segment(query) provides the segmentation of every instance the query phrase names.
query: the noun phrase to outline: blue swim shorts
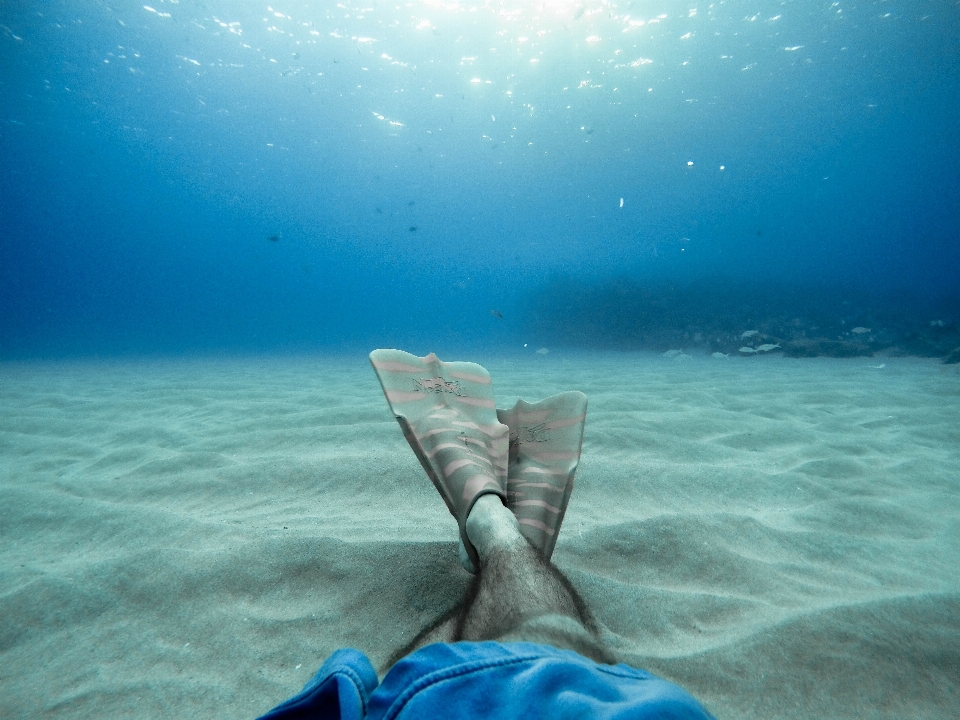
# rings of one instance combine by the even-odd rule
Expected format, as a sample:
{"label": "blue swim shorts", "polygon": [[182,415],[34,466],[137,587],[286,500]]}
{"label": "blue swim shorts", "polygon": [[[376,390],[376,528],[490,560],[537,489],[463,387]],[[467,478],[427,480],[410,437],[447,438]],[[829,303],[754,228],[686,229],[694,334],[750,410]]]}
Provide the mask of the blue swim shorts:
{"label": "blue swim shorts", "polygon": [[364,653],[349,649],[336,651],[299,694],[267,713],[259,720],[436,720],[441,717],[462,720],[514,720],[518,718],[587,718],[601,720],[685,719],[712,720],[711,716],[694,698],[675,684],[626,665],[601,665],[572,651],[531,643],[461,642],[429,645],[397,662],[379,685],[375,670]]}

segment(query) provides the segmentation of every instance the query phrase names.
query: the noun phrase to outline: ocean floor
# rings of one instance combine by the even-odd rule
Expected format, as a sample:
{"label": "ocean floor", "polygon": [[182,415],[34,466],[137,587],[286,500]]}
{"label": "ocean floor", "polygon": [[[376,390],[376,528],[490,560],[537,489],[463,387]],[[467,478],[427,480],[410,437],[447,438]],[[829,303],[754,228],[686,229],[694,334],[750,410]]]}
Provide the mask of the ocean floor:
{"label": "ocean floor", "polygon": [[[456,525],[402,437],[364,354],[353,357],[0,364],[0,715],[4,718],[253,718],[298,691],[334,649],[349,646],[364,650],[376,665],[459,598],[469,579],[456,560]],[[520,358],[446,357],[482,362],[492,374],[499,406],[579,388],[591,399],[582,462],[554,560],[585,596],[623,660],[674,680],[696,695],[719,718],[956,718],[960,697],[960,371],[917,358],[667,358],[650,354],[551,354]]]}

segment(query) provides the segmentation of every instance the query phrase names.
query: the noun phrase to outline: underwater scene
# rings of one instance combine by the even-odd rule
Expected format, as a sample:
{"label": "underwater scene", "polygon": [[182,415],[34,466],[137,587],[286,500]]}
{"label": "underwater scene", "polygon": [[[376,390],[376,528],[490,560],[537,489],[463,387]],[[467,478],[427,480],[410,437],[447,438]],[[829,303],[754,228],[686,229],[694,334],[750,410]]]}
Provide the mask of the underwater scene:
{"label": "underwater scene", "polygon": [[[0,3],[0,717],[257,717],[296,694],[338,648],[360,649],[383,676],[397,652],[472,592],[476,556],[455,491],[402,406],[416,392],[479,427],[505,426],[511,453],[501,469],[489,439],[492,490],[519,521],[551,535],[542,551],[593,615],[592,633],[615,660],[678,684],[717,718],[956,718],[960,700],[960,2],[953,0],[293,0],[20,0]],[[561,428],[580,427],[562,472],[547,463],[535,471],[563,478],[555,499],[525,494],[508,473],[525,445],[560,443]],[[585,421],[522,425],[528,405],[572,390],[586,394]],[[482,404],[494,419],[480,421],[469,389],[486,371]],[[548,513],[524,520],[523,503]]]}

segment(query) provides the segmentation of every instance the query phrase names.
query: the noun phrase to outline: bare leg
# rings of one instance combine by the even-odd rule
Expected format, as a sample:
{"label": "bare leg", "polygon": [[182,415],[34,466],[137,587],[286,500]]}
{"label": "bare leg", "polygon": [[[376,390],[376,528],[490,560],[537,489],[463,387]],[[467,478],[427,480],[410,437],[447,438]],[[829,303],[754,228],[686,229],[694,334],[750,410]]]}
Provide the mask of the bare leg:
{"label": "bare leg", "polygon": [[486,496],[477,501],[466,523],[467,533],[481,558],[481,565],[460,621],[457,634],[464,640],[488,640],[497,638],[533,617],[545,615],[563,615],[582,621],[581,610],[565,579],[530,546],[520,533],[516,519],[495,496]]}
{"label": "bare leg", "polygon": [[575,650],[600,662],[613,662],[611,654],[603,647],[596,622],[571,583],[522,536],[516,518],[495,495],[479,498],[467,519],[466,531],[480,558],[480,570],[467,596],[455,635],[456,639],[472,641],[493,640],[537,642]]}
{"label": "bare leg", "polygon": [[480,568],[463,602],[422,631],[415,640],[392,657],[387,667],[414,650],[434,642],[498,640],[508,642],[534,642],[576,651],[599,662],[616,662],[600,640],[596,622],[568,580],[521,536],[516,519],[496,495],[486,495],[477,500],[466,522],[466,531],[480,558]]}

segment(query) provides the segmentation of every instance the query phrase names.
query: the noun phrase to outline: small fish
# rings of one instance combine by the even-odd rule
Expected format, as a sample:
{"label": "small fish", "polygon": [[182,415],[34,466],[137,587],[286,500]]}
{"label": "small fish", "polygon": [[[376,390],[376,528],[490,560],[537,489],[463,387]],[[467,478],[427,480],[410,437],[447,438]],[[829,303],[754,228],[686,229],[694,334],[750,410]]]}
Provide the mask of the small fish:
{"label": "small fish", "polygon": [[756,348],[756,352],[768,352],[774,349],[782,347],[778,344],[762,344]]}
{"label": "small fish", "polygon": [[749,330],[742,333],[741,338],[742,339],[750,338],[759,334],[759,330]]}
{"label": "small fish", "polygon": [[271,235],[267,239],[271,242],[279,242],[281,238],[281,234],[277,234]]}
{"label": "small fish", "polygon": [[549,349],[545,348],[541,348],[536,351],[537,354],[545,355],[549,353]]}
{"label": "small fish", "polygon": [[851,332],[858,335],[867,333],[871,332],[871,328],[867,328],[860,326],[852,328]]}
{"label": "small fish", "polygon": [[409,232],[416,232],[418,228],[418,226],[410,226],[408,229]]}
{"label": "small fish", "polygon": [[753,348],[748,346],[744,346],[739,349],[739,352],[747,354],[752,354],[757,352],[757,350]]}
{"label": "small fish", "polygon": [[495,309],[491,309],[490,312],[491,315],[500,320],[503,320],[503,315],[500,311]]}

